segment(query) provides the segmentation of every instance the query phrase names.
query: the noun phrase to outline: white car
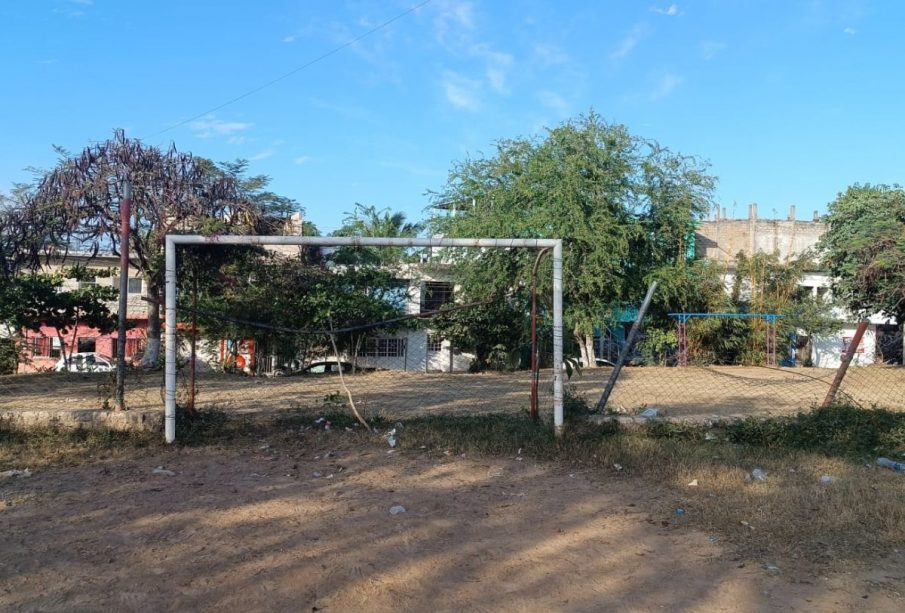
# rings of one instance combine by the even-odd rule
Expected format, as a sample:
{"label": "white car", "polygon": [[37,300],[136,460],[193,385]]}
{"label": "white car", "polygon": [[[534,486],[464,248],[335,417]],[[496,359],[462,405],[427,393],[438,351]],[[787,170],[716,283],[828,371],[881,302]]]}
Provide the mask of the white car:
{"label": "white car", "polygon": [[106,358],[96,353],[76,353],[71,355],[68,359],[62,357],[56,364],[53,371],[60,372],[68,371],[73,372],[111,372],[114,368],[113,364]]}

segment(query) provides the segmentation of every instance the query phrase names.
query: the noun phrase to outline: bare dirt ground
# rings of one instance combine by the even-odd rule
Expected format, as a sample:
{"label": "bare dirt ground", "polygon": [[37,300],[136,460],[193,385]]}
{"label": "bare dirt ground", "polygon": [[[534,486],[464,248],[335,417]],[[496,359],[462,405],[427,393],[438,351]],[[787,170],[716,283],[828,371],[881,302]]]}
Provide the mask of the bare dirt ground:
{"label": "bare dirt ground", "polygon": [[[395,451],[336,433],[316,433],[291,448],[258,440],[250,446],[138,450],[73,466],[38,469],[32,477],[0,480],[0,609],[12,611],[267,611],[592,611],[615,610],[768,611],[902,611],[905,607],[905,549],[868,567],[850,566],[835,574],[800,560],[740,559],[724,541],[690,527],[675,512],[675,495],[636,479],[615,479],[524,459],[467,457],[424,450]],[[151,474],[158,464],[176,473],[172,476]],[[404,505],[406,513],[390,515],[393,505]],[[776,564],[780,570],[770,573],[764,565]]]}
{"label": "bare dirt ground", "polygon": [[[695,418],[789,414],[821,403],[836,371],[816,368],[774,369],[755,367],[721,367],[699,368],[631,367],[624,369],[609,406],[629,411],[653,406],[676,418]],[[527,372],[467,374],[420,373],[384,371],[346,376],[346,381],[361,411],[395,418],[415,415],[514,412],[527,410],[531,377]],[[344,402],[339,378],[335,375],[266,378],[205,372],[198,380],[198,405],[240,413],[272,412],[295,407],[316,407],[332,402]],[[48,373],[0,377],[0,410],[97,409],[112,396],[112,380],[109,374]],[[896,410],[905,410],[905,367],[852,367],[842,386],[842,396],[866,407],[877,405]],[[132,372],[127,383],[127,406],[137,410],[162,410],[162,373]],[[587,369],[567,382],[567,389],[594,404],[599,396],[611,369]],[[551,371],[543,371],[539,388],[542,408],[552,406]],[[179,379],[179,396],[184,400],[187,395],[187,381],[183,372]]]}

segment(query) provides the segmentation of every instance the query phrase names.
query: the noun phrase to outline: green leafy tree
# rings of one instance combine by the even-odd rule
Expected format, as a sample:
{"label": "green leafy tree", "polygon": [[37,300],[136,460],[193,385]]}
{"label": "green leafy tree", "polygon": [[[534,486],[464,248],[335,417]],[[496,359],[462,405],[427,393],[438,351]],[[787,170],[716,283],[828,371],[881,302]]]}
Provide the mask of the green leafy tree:
{"label": "green leafy tree", "polygon": [[[711,207],[714,179],[701,161],[669,151],[655,143],[630,134],[624,126],[607,123],[592,111],[548,131],[544,138],[524,138],[498,141],[494,156],[467,160],[454,164],[444,188],[433,196],[439,203],[466,202],[454,214],[438,213],[430,221],[431,232],[450,237],[477,237],[564,238],[564,300],[566,324],[573,333],[585,364],[593,366],[593,328],[623,303],[639,303],[648,281],[668,267],[685,276],[684,264],[695,221]],[[463,288],[472,295],[485,297],[500,289],[502,281],[528,287],[535,254],[489,251],[452,253],[446,257],[456,258]],[[549,261],[545,273],[538,276],[541,294],[550,294]]]}
{"label": "green leafy tree", "polygon": [[905,323],[905,216],[905,190],[897,185],[864,185],[854,184],[829,204],[828,213],[824,218],[827,228],[818,245],[833,280],[833,295],[852,312],[863,315],[879,312],[896,319],[899,324]]}
{"label": "green leafy tree", "polygon": [[97,329],[102,333],[111,333],[116,327],[116,317],[110,312],[109,303],[117,298],[118,293],[116,288],[92,285],[69,290],[64,289],[65,278],[80,280],[88,276],[88,271],[80,266],[53,274],[27,274],[0,282],[0,319],[17,336],[23,330],[39,331],[42,325],[54,328],[61,340],[62,357],[69,361],[65,340],[70,331],[74,331],[81,325]]}

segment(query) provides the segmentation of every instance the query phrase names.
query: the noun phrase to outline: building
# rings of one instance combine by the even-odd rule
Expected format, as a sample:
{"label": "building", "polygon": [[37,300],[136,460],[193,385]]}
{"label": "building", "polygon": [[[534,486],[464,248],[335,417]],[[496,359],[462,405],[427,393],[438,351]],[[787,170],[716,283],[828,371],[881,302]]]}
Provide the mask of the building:
{"label": "building", "polygon": [[[712,219],[700,222],[696,232],[697,255],[722,263],[727,267],[726,280],[727,289],[733,285],[735,257],[740,253],[750,256],[759,253],[777,253],[781,260],[790,260],[814,251],[820,238],[826,230],[826,225],[820,221],[815,211],[813,221],[796,220],[794,205],[786,220],[758,218],[757,204],[750,204],[747,219],[727,219],[724,210]],[[895,319],[874,313],[869,318],[870,323],[855,354],[852,364],[867,365],[877,362],[902,363],[902,337]],[[810,347],[810,356],[798,355],[798,361],[805,362],[808,357],[814,366],[825,368],[839,367],[843,353],[854,336],[858,318],[842,308],[835,308],[834,315],[845,323],[837,333],[812,338],[810,343],[798,343]],[[817,296],[831,296],[832,279],[827,272],[807,271],[798,285]]]}
{"label": "building", "polygon": [[[95,352],[109,359],[116,358],[118,332],[104,334],[97,329],[78,324],[63,336],[53,327],[42,325],[38,331],[23,330],[24,360],[19,364],[18,373],[51,370],[62,356],[64,347],[66,354],[81,352]],[[129,269],[127,320],[129,324],[126,341],[125,354],[127,362],[137,360],[143,352],[146,345],[148,313],[145,282],[136,269]],[[64,261],[53,261],[44,268],[43,272],[52,273],[78,264],[97,274],[84,280],[66,279],[63,284],[63,290],[71,290],[87,285],[119,286],[119,277],[116,273],[119,267],[119,257],[111,254],[101,254],[97,255],[70,253]],[[114,301],[107,304],[113,314],[118,312],[118,302]]]}

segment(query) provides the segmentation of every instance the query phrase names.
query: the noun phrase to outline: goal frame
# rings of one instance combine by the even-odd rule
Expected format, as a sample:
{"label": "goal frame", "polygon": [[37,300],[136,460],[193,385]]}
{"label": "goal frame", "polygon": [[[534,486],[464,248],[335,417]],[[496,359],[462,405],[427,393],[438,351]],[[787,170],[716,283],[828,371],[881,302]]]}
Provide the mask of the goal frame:
{"label": "goal frame", "polygon": [[539,250],[552,248],[553,315],[553,399],[554,429],[557,436],[561,435],[564,421],[563,408],[563,312],[562,289],[562,239],[422,238],[265,236],[242,235],[222,235],[208,236],[184,234],[167,234],[165,241],[165,417],[164,421],[165,439],[167,443],[175,443],[176,431],[177,347],[176,336],[177,310],[177,245],[276,245],[330,247],[415,247],[438,248],[481,248],[500,249],[523,248]]}

